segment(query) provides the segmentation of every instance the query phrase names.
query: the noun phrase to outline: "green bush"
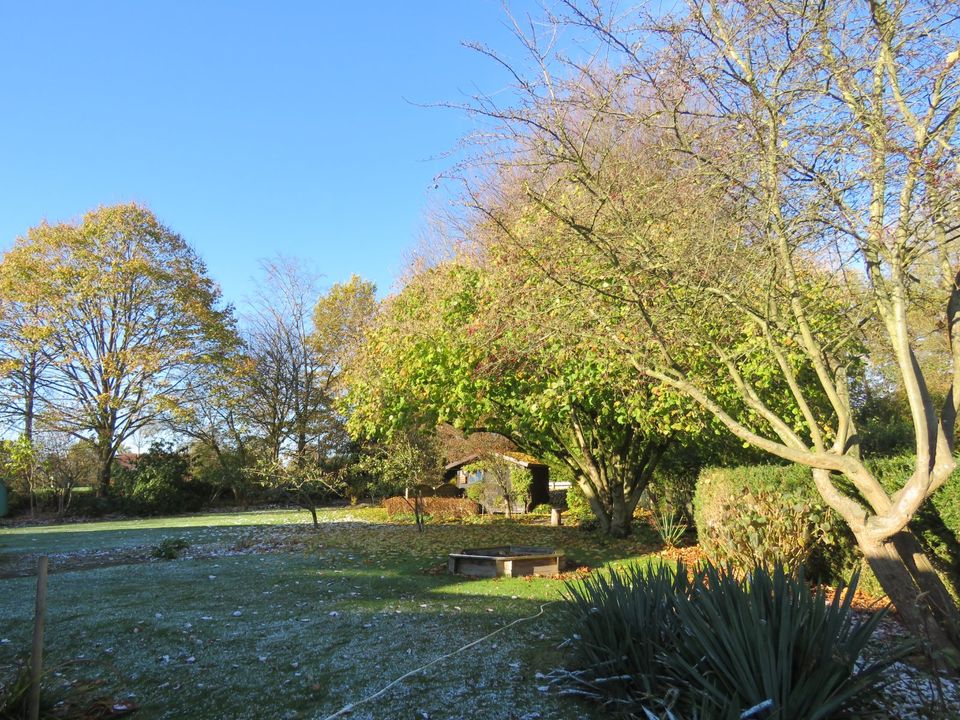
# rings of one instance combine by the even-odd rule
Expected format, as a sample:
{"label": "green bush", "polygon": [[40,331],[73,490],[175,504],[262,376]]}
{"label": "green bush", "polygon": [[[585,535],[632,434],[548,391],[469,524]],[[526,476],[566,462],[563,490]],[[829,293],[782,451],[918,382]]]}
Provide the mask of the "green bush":
{"label": "green bush", "polygon": [[594,521],[595,517],[587,499],[580,488],[578,484],[574,483],[566,490],[566,498],[567,512],[568,516],[581,522]]}
{"label": "green bush", "polygon": [[181,552],[189,547],[189,542],[183,538],[164,538],[152,551],[152,556],[159,559],[172,560],[178,558]]}
{"label": "green bush", "polygon": [[160,514],[171,514],[198,510],[204,505],[205,496],[198,483],[190,484],[189,479],[189,460],[186,453],[174,450],[168,443],[154,443],[148,453],[139,456],[132,467],[116,467],[112,492],[122,510],[127,513],[147,515]]}
{"label": "green bush", "polygon": [[[754,562],[770,565],[778,559],[793,567],[800,562],[807,565],[808,575],[817,580],[838,581],[859,567],[863,570],[862,586],[870,592],[879,592],[879,584],[866,566],[854,538],[840,518],[823,503],[813,484],[810,470],[802,466],[755,465],[730,468],[709,468],[700,473],[694,503],[694,519],[701,545],[708,558],[717,563],[733,562],[741,571],[750,568]],[[921,508],[911,525],[930,557],[956,588],[960,585],[960,476],[959,470]],[[898,489],[912,472],[914,459],[910,456],[867,460],[868,467],[889,492]]]}
{"label": "green bush", "polygon": [[97,497],[94,488],[86,487],[73,489],[70,510],[70,515],[84,517],[100,517],[116,510],[116,503],[114,499],[109,497]]}
{"label": "green bush", "polygon": [[522,503],[525,508],[529,505],[533,480],[533,474],[528,468],[520,467],[511,468],[510,476],[510,480],[515,501]]}
{"label": "green bush", "polygon": [[885,613],[880,612],[859,623],[850,606],[857,582],[856,573],[848,589],[827,602],[822,590],[812,591],[802,573],[791,576],[778,564],[771,572],[758,567],[745,577],[707,565],[690,576],[681,564],[675,572],[664,566],[633,567],[622,574],[595,575],[579,584],[568,584],[565,608],[575,633],[572,645],[574,671],[553,675],[572,692],[592,698],[612,710],[633,717],[658,717],[663,713],[708,720],[744,717],[744,711],[763,704],[767,709],[765,716],[784,720],[822,720],[847,716],[867,707],[874,697],[883,671],[914,649],[909,645],[886,645],[868,662],[861,657],[868,640]]}
{"label": "green bush", "polygon": [[813,485],[809,469],[801,466],[777,466],[766,465],[722,469],[710,468],[701,472],[694,501],[694,517],[701,547],[712,562],[723,565],[730,563],[740,572],[747,572],[757,565],[770,568],[779,562],[793,571],[804,565],[810,576],[818,580],[838,581],[846,577],[861,564],[855,541],[838,515],[824,505]]}
{"label": "green bush", "polygon": [[[934,493],[929,502],[923,504],[911,524],[912,529],[931,558],[941,570],[948,574],[956,587],[960,587],[960,470],[953,473],[943,486]],[[868,461],[868,466],[885,489],[890,492],[902,486],[904,479],[909,477],[913,471],[914,459],[910,454]]]}

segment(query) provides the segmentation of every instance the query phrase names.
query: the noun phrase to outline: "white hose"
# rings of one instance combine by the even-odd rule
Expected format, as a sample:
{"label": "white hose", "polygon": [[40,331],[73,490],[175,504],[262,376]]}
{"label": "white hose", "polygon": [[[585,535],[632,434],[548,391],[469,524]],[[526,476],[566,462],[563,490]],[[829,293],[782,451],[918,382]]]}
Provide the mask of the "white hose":
{"label": "white hose", "polygon": [[359,706],[377,698],[399,683],[440,662],[450,658],[478,644],[519,623],[533,620],[543,615],[545,607],[557,601],[551,601],[541,605],[538,613],[528,617],[519,618],[491,632],[484,636],[412,670],[397,678],[376,692],[357,701],[346,705],[336,712],[323,718],[323,720],[333,720],[349,713]]}

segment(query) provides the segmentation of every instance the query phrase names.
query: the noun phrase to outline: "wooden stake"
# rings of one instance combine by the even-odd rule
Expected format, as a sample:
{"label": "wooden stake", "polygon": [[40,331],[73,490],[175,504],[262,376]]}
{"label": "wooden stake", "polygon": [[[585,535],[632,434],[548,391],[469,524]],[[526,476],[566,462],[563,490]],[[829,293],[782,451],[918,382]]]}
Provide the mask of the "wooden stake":
{"label": "wooden stake", "polygon": [[35,612],[35,619],[30,670],[31,674],[31,682],[29,702],[29,720],[39,720],[42,667],[43,640],[47,590],[48,560],[47,556],[40,556],[38,564],[38,573]]}

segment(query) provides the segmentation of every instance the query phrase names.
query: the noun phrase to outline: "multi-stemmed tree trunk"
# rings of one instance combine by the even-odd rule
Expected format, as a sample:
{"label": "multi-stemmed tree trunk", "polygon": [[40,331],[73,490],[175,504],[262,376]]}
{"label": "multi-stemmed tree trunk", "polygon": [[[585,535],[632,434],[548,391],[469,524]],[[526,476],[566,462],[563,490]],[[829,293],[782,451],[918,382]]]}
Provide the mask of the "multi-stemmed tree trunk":
{"label": "multi-stemmed tree trunk", "polygon": [[661,436],[650,437],[632,427],[618,427],[610,438],[608,428],[600,427],[593,421],[574,412],[572,420],[574,447],[562,455],[563,460],[573,472],[579,486],[599,522],[602,532],[613,537],[625,537],[631,534],[633,517],[637,506],[669,444],[668,440]]}
{"label": "multi-stemmed tree trunk", "polygon": [[[912,629],[943,647],[960,647],[958,610],[909,531],[909,521],[955,469],[954,444],[960,397],[960,266],[955,245],[960,234],[955,142],[960,114],[960,18],[950,2],[773,3],[690,1],[685,19],[607,15],[599,4],[570,1],[557,21],[590,34],[605,60],[568,62],[566,76],[556,68],[566,60],[539,47],[535,38],[520,38],[544,68],[540,81],[521,84],[519,106],[505,110],[481,97],[473,109],[496,119],[515,142],[512,158],[498,144],[491,183],[472,197],[473,205],[498,225],[502,244],[596,317],[597,331],[630,358],[639,373],[675,389],[702,406],[739,439],[777,457],[808,466],[821,497],[848,525],[885,589]],[[854,388],[867,361],[865,332],[875,326],[871,341],[882,338],[914,424],[915,467],[895,492],[887,492],[860,459]],[[911,316],[919,296],[938,299],[952,372],[938,408]]]}

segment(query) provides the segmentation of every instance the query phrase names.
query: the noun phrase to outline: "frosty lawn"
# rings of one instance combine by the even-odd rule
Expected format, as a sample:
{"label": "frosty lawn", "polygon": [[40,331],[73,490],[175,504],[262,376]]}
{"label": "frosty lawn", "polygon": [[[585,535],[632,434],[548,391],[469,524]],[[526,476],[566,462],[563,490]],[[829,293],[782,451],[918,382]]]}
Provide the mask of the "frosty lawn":
{"label": "frosty lawn", "polygon": [[[0,533],[0,570],[22,553],[53,552],[46,644],[48,666],[59,672],[56,682],[101,680],[95,694],[139,703],[138,718],[324,717],[376,691],[400,675],[516,619],[536,614],[542,603],[555,599],[563,584],[551,579],[467,580],[442,573],[445,552],[473,544],[538,543],[563,547],[570,558],[591,563],[636,557],[647,548],[634,542],[594,543],[592,537],[572,529],[505,524],[429,527],[421,537],[413,527],[385,524],[377,511],[327,511],[319,534],[291,513],[254,513],[11,530]],[[555,606],[549,606],[542,617],[520,624],[394,688],[373,703],[356,708],[350,718],[535,718],[590,718],[589,709],[537,691],[536,673],[549,671],[562,660],[555,646],[564,638]],[[9,577],[0,581],[0,667],[6,667],[29,643],[34,578]],[[69,571],[71,555],[90,548],[101,553],[150,547],[165,537],[182,537],[192,543],[184,558]],[[306,551],[279,547],[278,539],[310,539]]]}

